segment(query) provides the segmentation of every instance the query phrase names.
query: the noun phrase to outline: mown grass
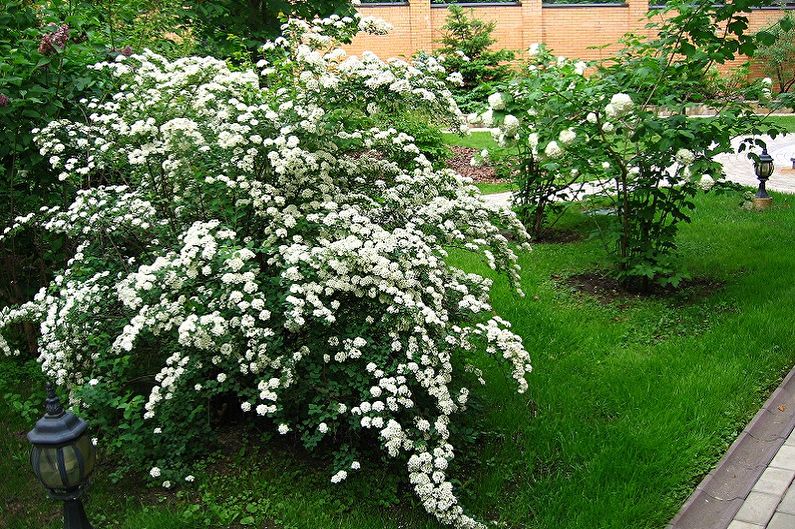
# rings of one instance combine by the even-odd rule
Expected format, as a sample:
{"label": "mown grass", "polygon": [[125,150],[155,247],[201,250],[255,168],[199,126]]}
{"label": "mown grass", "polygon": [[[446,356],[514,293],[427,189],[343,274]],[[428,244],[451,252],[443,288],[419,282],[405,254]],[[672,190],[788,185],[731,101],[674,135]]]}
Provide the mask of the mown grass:
{"label": "mown grass", "polygon": [[490,132],[478,131],[471,132],[467,135],[461,135],[453,133],[443,133],[443,138],[446,144],[473,148],[481,150],[484,149],[500,149],[497,143],[492,137]]}
{"label": "mown grass", "polygon": [[[775,195],[775,208],[762,213],[741,210],[738,197],[700,197],[693,224],[683,227],[679,240],[682,264],[694,275],[723,283],[722,288],[664,298],[630,298],[606,303],[573,291],[560,281],[565,276],[603,266],[602,250],[595,239],[565,244],[540,244],[521,257],[524,298],[517,297],[502,278],[496,278],[492,299],[497,312],[511,321],[533,355],[535,368],[527,395],[515,395],[510,379],[492,358],[479,358],[488,382],[462,421],[454,442],[462,449],[452,468],[465,509],[482,520],[497,520],[510,529],[661,529],[795,361],[795,282],[795,197]],[[438,529],[393,474],[402,472],[399,464],[389,471],[375,467],[338,486],[331,485],[327,467],[292,446],[242,441],[235,430],[222,438],[223,451],[197,472],[197,487],[177,492],[144,489],[137,482],[112,484],[108,477],[109,461],[100,469],[87,508],[98,529],[220,528],[227,527],[380,529]],[[29,473],[23,434],[31,425],[19,419],[5,399],[0,404],[0,529],[46,529],[59,527],[57,507],[40,490]],[[0,379],[23,394],[35,385],[26,372],[2,360]],[[481,259],[457,252],[450,258],[467,270],[489,273]],[[562,222],[564,228],[589,231],[588,219],[573,210]]]}
{"label": "mown grass", "polygon": [[478,182],[474,184],[480,189],[481,194],[492,194],[506,192],[511,191],[513,188],[511,183],[507,182],[489,183],[491,182]]}

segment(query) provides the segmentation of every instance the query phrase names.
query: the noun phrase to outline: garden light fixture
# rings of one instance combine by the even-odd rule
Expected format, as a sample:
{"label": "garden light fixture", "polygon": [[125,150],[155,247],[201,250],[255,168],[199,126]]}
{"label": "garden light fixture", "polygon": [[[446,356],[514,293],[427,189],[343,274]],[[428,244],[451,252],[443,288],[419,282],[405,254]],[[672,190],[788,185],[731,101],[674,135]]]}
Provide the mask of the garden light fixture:
{"label": "garden light fixture", "polygon": [[95,466],[96,451],[87,431],[87,423],[71,413],[64,410],[52,386],[47,384],[46,413],[26,436],[32,445],[30,460],[35,475],[48,491],[51,498],[64,502],[64,529],[93,529],[86,516],[80,497]]}
{"label": "garden light fixture", "polygon": [[764,209],[768,207],[772,204],[772,199],[766,191],[766,182],[771,176],[774,170],[773,158],[768,153],[764,147],[762,153],[754,163],[754,167],[757,178],[760,182],[758,190],[753,199],[754,209]]}

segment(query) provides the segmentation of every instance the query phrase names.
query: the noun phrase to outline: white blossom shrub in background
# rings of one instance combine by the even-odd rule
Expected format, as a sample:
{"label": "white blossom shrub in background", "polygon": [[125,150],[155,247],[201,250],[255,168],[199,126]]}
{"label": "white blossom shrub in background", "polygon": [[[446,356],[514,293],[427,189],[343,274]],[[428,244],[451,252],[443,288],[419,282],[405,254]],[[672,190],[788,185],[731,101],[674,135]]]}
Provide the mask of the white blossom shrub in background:
{"label": "white blossom shrub in background", "polygon": [[[718,91],[711,73],[716,65],[735,60],[739,53],[751,57],[758,44],[772,37],[763,33],[750,35],[745,15],[758,4],[757,0],[745,0],[727,7],[706,0],[667,2],[665,14],[649,24],[653,37],[624,36],[623,49],[614,56],[592,64],[553,56],[542,44],[528,49],[529,60],[512,80],[498,87],[498,93],[489,98],[490,109],[471,118],[492,127],[496,110],[506,114],[495,133],[499,141],[509,147],[507,155],[516,184],[515,200],[522,218],[538,236],[561,200],[571,200],[583,179],[601,182],[594,195],[596,207],[609,214],[593,216],[594,233],[603,239],[613,262],[611,272],[630,290],[649,292],[655,288],[677,288],[689,275],[677,263],[677,235],[680,224],[690,222],[701,191],[721,192],[736,187],[725,181],[721,164],[714,159],[716,155],[736,151],[731,139],[741,137],[739,152],[764,144],[756,136],[764,132],[775,133],[747,102],[747,94],[758,90],[759,82],[735,89],[725,81]],[[688,110],[706,105],[716,114],[706,119],[691,118]]]}
{"label": "white blossom shrub in background", "polygon": [[[355,58],[334,47],[333,32],[357,22],[331,18],[326,21],[290,21],[285,27],[285,37],[267,45],[260,71],[233,71],[219,59],[192,57],[171,61],[150,52],[95,66],[116,78],[120,89],[104,101],[86,101],[86,122],[56,121],[37,133],[37,143],[54,168],[81,188],[67,208],[52,208],[21,218],[6,233],[31,223],[67,237],[74,251],[60,274],[28,304],[0,311],[0,326],[27,320],[40,325],[40,362],[45,375],[70,392],[73,403],[101,430],[99,444],[122,452],[164,487],[193,478],[186,463],[206,441],[212,402],[234,402],[244,416],[259,417],[277,433],[299,436],[306,447],[339,446],[329,478],[337,483],[362,466],[356,455],[360,438],[405,462],[411,485],[427,511],[443,522],[459,527],[480,527],[459,505],[447,472],[455,453],[449,441],[451,420],[466,409],[471,384],[484,382],[474,359],[484,351],[504,363],[522,393],[531,362],[521,340],[489,306],[490,280],[448,265],[446,248],[462,248],[482,255],[491,268],[506,273],[518,290],[518,261],[501,230],[508,230],[523,244],[527,234],[512,212],[486,208],[471,183],[449,170],[435,170],[396,121],[391,128],[360,128],[351,116],[381,112],[381,120],[401,108],[422,109],[458,126],[462,118],[444,82],[446,74],[436,62],[382,61],[370,53]],[[381,32],[385,27],[367,20],[364,27]],[[0,346],[8,354],[15,354],[2,338]]]}

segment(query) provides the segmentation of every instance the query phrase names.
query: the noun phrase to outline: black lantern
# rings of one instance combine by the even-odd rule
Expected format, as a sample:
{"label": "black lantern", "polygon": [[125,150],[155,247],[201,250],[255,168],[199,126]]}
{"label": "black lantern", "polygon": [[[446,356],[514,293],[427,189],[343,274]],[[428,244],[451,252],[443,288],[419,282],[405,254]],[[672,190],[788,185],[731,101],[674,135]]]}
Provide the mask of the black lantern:
{"label": "black lantern", "polygon": [[94,468],[96,459],[96,451],[87,431],[87,424],[75,415],[64,410],[52,386],[48,383],[47,388],[46,413],[37,423],[27,436],[32,446],[30,458],[34,473],[38,479],[48,490],[51,498],[64,502],[64,519],[65,529],[92,529],[84,510],[80,497]]}
{"label": "black lantern", "polygon": [[760,183],[755,197],[761,199],[768,199],[770,198],[766,190],[766,182],[771,176],[774,170],[773,158],[767,152],[766,148],[763,148],[763,151],[754,165],[756,175]]}

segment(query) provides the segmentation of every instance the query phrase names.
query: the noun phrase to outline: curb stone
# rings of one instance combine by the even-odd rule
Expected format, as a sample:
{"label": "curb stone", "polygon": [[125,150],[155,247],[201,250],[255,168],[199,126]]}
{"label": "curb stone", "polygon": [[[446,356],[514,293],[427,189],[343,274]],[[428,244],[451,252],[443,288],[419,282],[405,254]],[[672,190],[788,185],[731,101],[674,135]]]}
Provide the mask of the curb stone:
{"label": "curb stone", "polygon": [[752,488],[795,427],[795,368],[793,368],[734,442],[714,469],[705,477],[665,529],[726,529],[740,509]]}

